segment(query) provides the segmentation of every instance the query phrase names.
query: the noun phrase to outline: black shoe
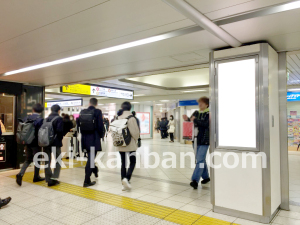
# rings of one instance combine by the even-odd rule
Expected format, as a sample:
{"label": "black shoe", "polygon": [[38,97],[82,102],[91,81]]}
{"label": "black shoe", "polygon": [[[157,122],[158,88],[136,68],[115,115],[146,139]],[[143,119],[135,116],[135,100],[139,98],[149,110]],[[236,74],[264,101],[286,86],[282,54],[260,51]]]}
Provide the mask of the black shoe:
{"label": "black shoe", "polygon": [[45,178],[43,178],[39,176],[39,177],[34,178],[33,180],[34,184],[36,182],[40,182],[45,180]]}
{"label": "black shoe", "polygon": [[93,172],[96,178],[98,178],[98,174],[99,170],[97,166],[96,165]]}
{"label": "black shoe", "polygon": [[60,182],[56,180],[50,180],[48,183],[48,187],[54,186],[60,184]]}
{"label": "black shoe", "polygon": [[210,182],[210,178],[206,178],[208,179],[203,179],[201,182],[201,184],[205,184],[209,182]]}
{"label": "black shoe", "polygon": [[199,188],[198,187],[198,183],[196,181],[192,181],[190,184],[190,186],[194,188],[195,189]]}
{"label": "black shoe", "polygon": [[11,201],[11,197],[8,197],[8,198],[1,200],[0,198],[0,209],[4,206],[5,206]]}
{"label": "black shoe", "polygon": [[22,186],[22,176],[19,174],[17,174],[16,177],[16,183],[20,186]]}
{"label": "black shoe", "polygon": [[89,183],[85,183],[84,182],[83,187],[88,187],[92,186],[96,184],[96,181],[94,181]]}

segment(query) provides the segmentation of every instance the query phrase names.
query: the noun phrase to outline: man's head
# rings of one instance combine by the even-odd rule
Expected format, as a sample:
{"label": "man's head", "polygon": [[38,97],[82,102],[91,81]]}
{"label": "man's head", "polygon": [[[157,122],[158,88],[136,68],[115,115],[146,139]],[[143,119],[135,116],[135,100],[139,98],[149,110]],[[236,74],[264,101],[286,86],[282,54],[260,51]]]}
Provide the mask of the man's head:
{"label": "man's head", "polygon": [[199,98],[198,102],[199,108],[199,109],[203,111],[204,110],[208,108],[209,106],[209,98],[204,96],[204,97]]}
{"label": "man's head", "polygon": [[51,107],[51,111],[52,113],[56,113],[60,114],[61,107],[58,105],[56,104]]}
{"label": "man's head", "polygon": [[96,107],[98,104],[98,100],[95,98],[91,98],[89,102],[89,105],[92,106]]}
{"label": "man's head", "polygon": [[38,104],[34,104],[32,108],[32,112],[35,113],[39,113],[39,114],[43,112],[44,108],[40,103],[36,103]]}

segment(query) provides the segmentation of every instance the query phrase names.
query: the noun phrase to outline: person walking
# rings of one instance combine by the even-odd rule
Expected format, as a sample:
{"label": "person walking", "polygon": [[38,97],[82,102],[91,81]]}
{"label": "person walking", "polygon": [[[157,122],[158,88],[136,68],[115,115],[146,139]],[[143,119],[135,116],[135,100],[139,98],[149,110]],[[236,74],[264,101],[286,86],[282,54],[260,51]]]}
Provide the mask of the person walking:
{"label": "person walking", "polygon": [[[25,161],[20,171],[16,176],[16,183],[20,186],[22,186],[22,179],[29,165],[33,162],[34,156],[38,153],[42,151],[42,149],[38,144],[38,132],[43,123],[43,119],[41,115],[42,111],[43,113],[44,107],[40,104],[38,103],[32,106],[32,115],[29,115],[26,119],[25,117],[24,121],[33,121],[33,125],[35,128],[35,137],[31,143],[32,144],[25,145],[26,160]],[[40,165],[37,166],[34,161],[34,175],[33,182],[38,182],[43,181],[46,179],[41,177],[40,177],[39,173],[40,169]]]}
{"label": "person walking", "polygon": [[95,98],[91,98],[89,102],[89,107],[81,111],[79,117],[77,121],[77,126],[78,132],[81,132],[81,138],[82,150],[87,152],[87,158],[88,158],[85,169],[85,177],[83,187],[87,187],[95,185],[96,181],[91,182],[91,176],[94,172],[95,177],[98,178],[98,168],[95,164],[94,160],[98,151],[102,151],[101,144],[101,140],[104,136],[104,126],[103,122],[102,111],[96,108],[98,104],[98,100]]}
{"label": "person walking", "polygon": [[[44,152],[47,154],[48,158],[45,163],[45,171],[46,181],[48,184],[48,186],[54,186],[59,184],[59,183],[58,179],[60,174],[61,166],[60,162],[57,161],[58,157],[59,159],[61,154],[62,140],[64,135],[63,118],[59,116],[61,108],[59,105],[53,105],[51,108],[51,114],[43,121],[50,122],[52,121],[53,130],[54,130],[55,137],[51,145],[46,147],[44,147]],[[54,154],[56,162],[54,170],[54,172],[52,172],[51,165],[51,161],[52,153]]]}
{"label": "person walking", "polygon": [[170,143],[174,143],[174,139],[175,127],[175,123],[173,115],[171,115],[170,118],[168,125],[169,127],[168,132],[170,135]]}
{"label": "person walking", "polygon": [[209,146],[209,98],[205,97],[201,97],[198,101],[199,111],[195,111],[191,117],[192,118],[188,118],[187,115],[183,115],[183,119],[187,121],[191,121],[194,123],[194,127],[198,129],[197,142],[192,144],[197,145],[196,158],[196,166],[193,173],[191,180],[190,186],[197,190],[201,176],[202,178],[201,184],[207,184],[210,180],[206,161],[206,157]]}
{"label": "person walking", "polygon": [[160,127],[160,122],[161,122],[159,118],[157,118],[157,120],[155,124],[155,128],[157,131],[157,133],[159,133]]}
{"label": "person walking", "polygon": [[160,123],[161,137],[163,139],[167,138],[168,122],[166,119],[167,118],[162,118],[162,121]]}
{"label": "person walking", "polygon": [[[121,181],[123,186],[122,190],[124,191],[126,190],[130,190],[131,188],[130,180],[136,164],[136,151],[138,148],[137,143],[140,136],[140,131],[137,120],[134,116],[130,111],[132,106],[131,106],[130,102],[126,102],[122,103],[121,108],[118,112],[118,116],[117,119],[128,119],[127,125],[131,136],[131,140],[128,146],[117,147],[117,151],[119,151],[121,158]],[[127,154],[129,157],[130,164],[128,169],[128,171],[126,167],[126,162]]]}

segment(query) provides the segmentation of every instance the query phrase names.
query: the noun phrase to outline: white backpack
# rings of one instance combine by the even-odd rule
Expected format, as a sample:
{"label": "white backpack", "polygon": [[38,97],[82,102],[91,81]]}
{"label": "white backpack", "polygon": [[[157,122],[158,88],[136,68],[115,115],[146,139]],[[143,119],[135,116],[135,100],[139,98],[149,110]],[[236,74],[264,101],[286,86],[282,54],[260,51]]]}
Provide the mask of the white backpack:
{"label": "white backpack", "polygon": [[113,140],[113,145],[117,147],[125,147],[129,145],[131,141],[131,136],[130,132],[128,128],[128,120],[132,117],[132,115],[124,119],[118,119],[118,118],[111,123],[109,129],[111,132],[111,133]]}

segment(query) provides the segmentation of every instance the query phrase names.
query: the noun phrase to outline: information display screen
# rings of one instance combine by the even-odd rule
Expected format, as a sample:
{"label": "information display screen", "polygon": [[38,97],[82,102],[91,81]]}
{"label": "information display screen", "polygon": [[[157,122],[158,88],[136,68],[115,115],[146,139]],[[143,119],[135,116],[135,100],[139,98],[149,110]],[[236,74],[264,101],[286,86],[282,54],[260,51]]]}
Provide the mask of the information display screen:
{"label": "information display screen", "polygon": [[133,91],[120,89],[113,88],[100,86],[92,85],[78,84],[74,84],[76,85],[70,85],[62,86],[61,88],[61,92],[68,93],[97,96],[102,97],[125,99],[133,100],[133,95],[134,95]]}
{"label": "information display screen", "polygon": [[140,131],[141,135],[150,134],[150,112],[138,112],[137,111],[136,116],[139,120],[140,124]]}
{"label": "information display screen", "polygon": [[81,99],[76,99],[78,100],[73,100],[57,101],[53,101],[47,102],[45,103],[45,107],[48,108],[52,107],[54,105],[58,105],[62,107],[69,107],[82,106],[83,104],[83,100]]}

